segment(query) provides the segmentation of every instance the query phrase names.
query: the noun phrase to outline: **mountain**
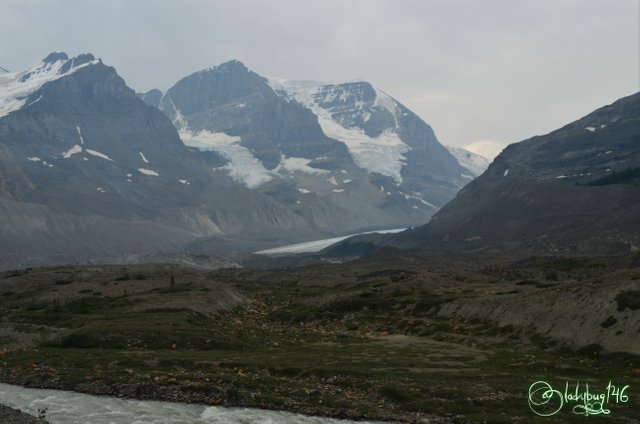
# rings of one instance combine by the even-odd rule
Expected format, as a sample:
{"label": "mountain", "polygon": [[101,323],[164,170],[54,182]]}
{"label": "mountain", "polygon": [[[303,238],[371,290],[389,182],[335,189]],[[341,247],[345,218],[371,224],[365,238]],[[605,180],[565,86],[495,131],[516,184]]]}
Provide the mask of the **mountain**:
{"label": "mountain", "polygon": [[640,246],[640,133],[640,92],[621,99],[553,132],[510,145],[498,156],[484,173],[461,190],[456,198],[435,214],[427,225],[392,236],[352,240],[334,248],[346,253],[356,248],[361,252],[371,250],[372,245],[392,245],[405,248],[460,251],[487,250],[541,253],[590,254],[619,254],[638,250]]}
{"label": "mountain", "polygon": [[[113,69],[89,53],[70,58],[64,53],[53,53],[26,71],[0,73],[0,269],[77,262],[140,262],[147,258],[227,265],[233,263],[221,255],[375,228],[408,226],[423,222],[472,177],[437,141],[429,126],[389,97],[363,83],[305,88],[310,103],[303,103],[294,85],[261,78],[236,60],[186,77],[165,93],[155,90],[138,96]],[[343,134],[327,133],[326,123],[343,128]],[[327,90],[340,91],[340,101],[332,103]]]}
{"label": "mountain", "polygon": [[[260,237],[287,230],[305,235],[306,222],[293,212],[263,196],[237,185],[223,173],[211,169],[210,163],[220,163],[224,160],[213,153],[205,159],[192,153],[181,141],[176,130],[164,114],[140,100],[114,70],[89,54],[69,58],[65,53],[53,53],[27,71],[0,75],[0,224],[0,268],[79,262],[128,261],[159,252],[180,252],[185,245],[201,238],[216,236]],[[212,266],[220,259],[213,254],[207,257]]]}
{"label": "mountain", "polygon": [[473,178],[437,140],[431,128],[403,105],[366,82],[326,84],[261,77],[236,60],[191,74],[182,79],[164,93],[154,90],[139,95],[145,102],[160,109],[172,120],[185,144],[204,155],[214,152],[225,159],[224,168],[232,179],[257,192],[267,193],[279,202],[290,204],[304,216],[310,216],[309,205],[315,215],[319,209],[336,211],[313,219],[313,225],[329,229],[329,222],[352,220],[349,230],[382,227],[415,225],[426,220],[452,197],[465,184]]}
{"label": "mountain", "polygon": [[450,146],[445,146],[449,151],[457,160],[465,168],[475,177],[479,176],[490,166],[490,160],[485,157],[460,147]]}
{"label": "mountain", "polygon": [[28,70],[0,75],[0,221],[1,267],[95,260],[167,248],[193,239],[202,232],[216,232],[215,224],[203,218],[197,225],[197,214],[182,208],[190,206],[187,183],[207,180],[207,168],[197,163],[185,148],[172,125],[162,113],[140,101],[114,70],[89,54],[69,58],[65,53],[53,53]]}

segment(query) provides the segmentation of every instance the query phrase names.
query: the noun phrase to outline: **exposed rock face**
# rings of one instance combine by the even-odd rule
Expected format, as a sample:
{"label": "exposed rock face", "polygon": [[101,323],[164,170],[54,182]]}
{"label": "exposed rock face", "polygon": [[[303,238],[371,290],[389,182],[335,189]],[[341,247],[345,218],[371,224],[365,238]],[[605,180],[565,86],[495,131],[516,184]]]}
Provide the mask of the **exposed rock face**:
{"label": "exposed rock face", "polygon": [[[345,233],[367,228],[398,227],[423,222],[465,182],[464,170],[438,142],[429,127],[420,120],[406,125],[390,109],[406,110],[387,96],[383,98],[367,83],[341,87],[344,104],[324,103],[319,107],[351,129],[373,141],[373,148],[358,139],[360,150],[342,140],[328,136],[313,108],[295,99],[292,93],[274,89],[274,83],[252,72],[236,61],[187,76],[164,94],[156,90],[137,96],[113,70],[88,53],[70,59],[65,53],[53,53],[28,71],[0,74],[0,244],[4,247],[0,267],[9,268],[46,264],[93,261],[127,261],[161,252],[162,258],[187,248],[209,255],[236,249],[250,250]],[[445,173],[422,174],[418,166],[409,166],[414,159],[404,151],[444,151]],[[371,151],[388,141],[395,174],[371,166]],[[418,180],[429,180],[434,188],[433,193],[417,192]],[[402,134],[423,131],[422,140],[406,144]],[[356,122],[356,114],[371,113],[370,119]],[[351,99],[360,89],[363,101]]]}
{"label": "exposed rock face", "polygon": [[494,161],[486,172],[463,189],[456,198],[434,216],[428,225],[397,236],[392,242],[400,246],[443,250],[516,249],[527,251],[588,253],[626,253],[640,245],[640,130],[640,92],[597,110],[585,117],[547,135],[534,137],[506,148]]}
{"label": "exposed rock face", "polygon": [[[196,161],[184,147],[173,127],[163,114],[143,103],[115,72],[88,54],[69,59],[61,53],[50,55],[31,70],[19,74],[2,88],[34,89],[30,92],[26,91],[22,106],[9,111],[0,121],[0,219],[3,223],[0,233],[0,242],[3,246],[0,266],[7,267],[47,263],[95,260],[162,248],[192,240],[204,228],[182,223],[168,225],[171,210],[182,208],[189,212],[193,206],[192,196],[178,180],[201,181],[209,180],[207,168]],[[210,223],[208,231],[216,227]]]}
{"label": "exposed rock face", "polygon": [[17,410],[7,407],[3,405],[0,405],[0,422],[7,424],[45,424],[48,422],[43,419],[40,419]]}
{"label": "exposed rock face", "polygon": [[251,71],[238,61],[232,61],[190,75],[180,80],[159,98],[158,90],[138,95],[150,105],[159,107],[174,123],[183,142],[202,158],[215,152],[224,162],[211,165],[227,172],[232,180],[292,210],[313,228],[319,229],[324,236],[370,228],[411,226],[424,222],[473,177],[438,141],[430,127],[397,101],[365,82],[330,84],[265,78]]}

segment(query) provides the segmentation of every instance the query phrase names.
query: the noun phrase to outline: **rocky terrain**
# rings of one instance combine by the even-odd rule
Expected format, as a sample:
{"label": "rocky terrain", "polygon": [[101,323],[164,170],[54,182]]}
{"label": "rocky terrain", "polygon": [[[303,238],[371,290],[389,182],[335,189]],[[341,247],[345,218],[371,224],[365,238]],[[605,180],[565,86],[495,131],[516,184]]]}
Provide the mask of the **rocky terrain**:
{"label": "rocky terrain", "polygon": [[[406,248],[448,251],[515,251],[532,254],[623,254],[640,249],[640,116],[640,93],[619,100],[553,132],[510,145],[494,160],[486,171],[463,189],[425,225],[404,233],[384,237],[372,236],[344,242],[340,248],[341,253],[349,253],[349,244],[353,242],[355,250],[370,251],[376,246],[389,245]],[[363,250],[362,244],[369,244],[368,248]]]}
{"label": "rocky terrain", "polygon": [[46,424],[46,421],[15,410],[2,405],[0,405],[0,421],[4,424]]}
{"label": "rocky terrain", "polygon": [[[22,270],[0,274],[1,381],[36,387],[61,388],[96,394],[294,411],[315,415],[414,422],[532,422],[534,417],[527,406],[526,389],[535,381],[588,381],[591,387],[602,389],[610,380],[635,387],[640,381],[638,332],[640,328],[640,256],[636,254],[613,258],[512,257],[483,254],[430,254],[384,249],[366,259],[340,265],[328,264],[286,269],[228,269],[213,271],[174,265],[67,267]],[[630,403],[610,405],[612,422],[632,422],[640,419],[634,394]],[[577,422],[585,419],[566,410],[545,422]]]}
{"label": "rocky terrain", "polygon": [[0,245],[12,247],[0,253],[0,269],[56,264],[140,262],[149,257],[161,257],[165,261],[181,262],[186,255],[192,263],[205,256],[210,268],[234,263],[229,254],[380,228],[395,228],[422,224],[473,177],[438,141],[430,126],[393,98],[364,82],[332,85],[299,83],[263,78],[235,60],[185,77],[164,93],[157,90],[138,96],[112,68],[88,53],[71,58],[63,53],[53,53],[27,70],[0,74]]}

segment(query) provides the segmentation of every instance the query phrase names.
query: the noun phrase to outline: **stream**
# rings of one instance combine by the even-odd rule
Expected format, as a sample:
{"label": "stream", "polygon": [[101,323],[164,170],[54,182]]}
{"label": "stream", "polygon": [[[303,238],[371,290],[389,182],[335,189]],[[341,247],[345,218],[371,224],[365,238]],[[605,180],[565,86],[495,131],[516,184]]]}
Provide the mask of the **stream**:
{"label": "stream", "polygon": [[152,423],[173,424],[198,424],[202,423],[233,424],[342,424],[356,423],[353,421],[305,416],[293,413],[246,408],[230,408],[157,401],[146,401],[87,395],[69,391],[26,388],[19,386],[0,383],[0,403],[37,417],[39,410],[46,410],[45,417],[51,424],[146,424]]}

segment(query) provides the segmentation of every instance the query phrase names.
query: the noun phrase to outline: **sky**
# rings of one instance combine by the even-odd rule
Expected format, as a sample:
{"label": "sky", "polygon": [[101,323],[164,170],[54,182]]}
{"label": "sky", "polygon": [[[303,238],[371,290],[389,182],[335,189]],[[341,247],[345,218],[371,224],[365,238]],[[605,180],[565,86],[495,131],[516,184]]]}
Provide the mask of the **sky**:
{"label": "sky", "polygon": [[507,145],[554,130],[624,96],[640,91],[640,0],[174,0],[0,0],[0,66],[13,71],[27,68],[53,51],[65,51],[71,56],[89,51],[116,69],[130,86],[141,93],[155,87],[165,90],[188,74],[235,58],[252,70],[264,76],[331,82],[366,80],[404,104],[432,126],[441,143],[463,147],[492,158]]}

